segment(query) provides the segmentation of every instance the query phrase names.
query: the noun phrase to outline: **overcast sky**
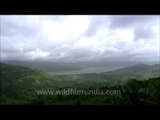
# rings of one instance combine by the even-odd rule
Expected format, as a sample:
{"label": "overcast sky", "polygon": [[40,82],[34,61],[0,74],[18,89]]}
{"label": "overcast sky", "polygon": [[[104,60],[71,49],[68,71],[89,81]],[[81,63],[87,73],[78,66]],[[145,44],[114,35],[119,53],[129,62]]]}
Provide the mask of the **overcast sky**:
{"label": "overcast sky", "polygon": [[56,15],[49,16],[45,15],[37,16],[26,15],[22,16],[4,16],[0,15],[0,21],[1,53],[1,60],[38,60],[61,61],[71,62],[76,61],[105,60],[143,61],[158,61],[160,58],[160,16],[153,16],[155,15],[147,16],[141,16],[143,15],[135,16],[128,15],[126,16],[118,16],[100,15],[96,16],[88,15],[74,15],[54,16]]}

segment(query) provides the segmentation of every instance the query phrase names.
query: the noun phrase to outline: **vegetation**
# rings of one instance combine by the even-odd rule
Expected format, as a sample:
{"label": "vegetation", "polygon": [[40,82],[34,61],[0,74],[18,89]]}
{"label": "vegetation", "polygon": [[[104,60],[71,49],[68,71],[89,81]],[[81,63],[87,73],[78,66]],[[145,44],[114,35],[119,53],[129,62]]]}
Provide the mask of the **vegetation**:
{"label": "vegetation", "polygon": [[[97,105],[160,105],[160,76],[155,78],[140,80],[133,79],[129,79],[126,81],[120,80],[118,81],[118,75],[114,79],[113,75],[101,74],[90,74],[63,76],[57,76],[51,75],[42,71],[20,66],[3,64],[1,62],[0,67],[0,105],[30,105],[34,104],[43,105]],[[96,89],[105,91],[108,90],[119,90],[121,94],[105,95],[101,94],[93,95],[68,95],[38,94],[36,90],[55,90],[72,89],[82,90],[85,91],[96,90]],[[119,78],[124,78],[121,75]]]}

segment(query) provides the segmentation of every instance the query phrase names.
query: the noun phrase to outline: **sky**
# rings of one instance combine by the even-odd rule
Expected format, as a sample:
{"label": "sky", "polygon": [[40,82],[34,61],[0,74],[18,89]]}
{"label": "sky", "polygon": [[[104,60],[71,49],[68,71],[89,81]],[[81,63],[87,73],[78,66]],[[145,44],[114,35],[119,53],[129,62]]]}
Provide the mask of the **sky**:
{"label": "sky", "polygon": [[158,61],[160,58],[160,16],[156,15],[18,15],[0,15],[0,56],[2,61],[9,60],[26,60],[31,61],[33,60],[50,61],[75,62],[103,60],[114,61]]}

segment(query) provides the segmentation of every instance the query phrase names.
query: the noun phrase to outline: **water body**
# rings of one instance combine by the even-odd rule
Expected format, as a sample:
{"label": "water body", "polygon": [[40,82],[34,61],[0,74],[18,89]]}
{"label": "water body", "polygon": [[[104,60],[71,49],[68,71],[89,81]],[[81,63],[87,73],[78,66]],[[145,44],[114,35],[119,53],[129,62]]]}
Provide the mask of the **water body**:
{"label": "water body", "polygon": [[123,67],[89,67],[91,68],[86,68],[77,70],[65,71],[52,72],[48,72],[51,74],[58,75],[72,75],[77,74],[92,73],[96,73],[107,72],[121,68]]}

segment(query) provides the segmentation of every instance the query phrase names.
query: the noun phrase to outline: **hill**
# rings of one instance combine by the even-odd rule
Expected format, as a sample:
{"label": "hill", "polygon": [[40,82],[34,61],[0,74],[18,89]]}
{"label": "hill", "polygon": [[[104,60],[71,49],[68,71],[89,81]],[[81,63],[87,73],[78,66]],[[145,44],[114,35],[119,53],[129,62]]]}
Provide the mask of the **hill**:
{"label": "hill", "polygon": [[160,77],[160,64],[150,65],[141,64],[137,64],[135,65],[123,68],[118,69],[113,71],[108,72],[96,73],[87,73],[83,74],[69,75],[60,75],[59,77],[63,79],[69,80],[73,79],[71,80],[77,81],[73,84],[75,84],[75,86],[80,86],[80,85],[84,87],[93,86],[108,86],[113,86],[119,84],[123,84],[129,79],[145,80],[148,79],[156,77]]}
{"label": "hill", "polygon": [[14,65],[18,65],[27,67],[35,69],[42,70],[47,72],[62,71],[74,70],[81,69],[81,67],[74,66],[70,64],[64,63],[47,62],[35,61],[4,61],[2,62],[7,64]]}
{"label": "hill", "polygon": [[[103,74],[88,74],[69,76],[54,76],[39,70],[32,69],[25,67],[14,65],[9,65],[0,63],[0,89],[1,87],[0,94],[0,105],[30,105],[34,104],[43,105],[69,105],[67,104],[74,105],[78,104],[93,105],[138,105],[142,103],[145,104],[160,104],[159,98],[160,94],[159,93],[160,89],[159,84],[160,86],[160,78],[153,78],[148,80],[140,81],[132,79],[127,81],[122,84],[115,84],[114,77]],[[69,88],[75,89],[84,90],[93,90],[97,89],[104,90],[121,90],[122,94],[120,95],[114,95],[110,96],[98,95],[94,96],[88,95],[57,95],[51,94],[47,91],[60,90],[66,89]],[[157,65],[153,66],[154,69]],[[108,84],[109,81],[111,85]]]}
{"label": "hill", "polygon": [[123,68],[118,69],[113,71],[101,73],[102,74],[106,74],[104,75],[119,77],[121,79],[126,79],[133,78],[141,80],[146,79],[152,78],[155,77],[159,77],[160,75],[160,64],[150,65],[141,64],[137,64],[135,65]]}
{"label": "hill", "polygon": [[38,103],[39,101],[39,97],[35,91],[38,89],[51,89],[49,88],[55,89],[58,85],[59,80],[58,79],[57,77],[52,75],[48,75],[47,73],[37,70],[15,65],[9,65],[0,63],[0,86],[1,90],[0,93],[1,97],[0,104],[34,104],[35,102]]}

